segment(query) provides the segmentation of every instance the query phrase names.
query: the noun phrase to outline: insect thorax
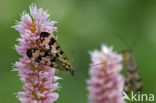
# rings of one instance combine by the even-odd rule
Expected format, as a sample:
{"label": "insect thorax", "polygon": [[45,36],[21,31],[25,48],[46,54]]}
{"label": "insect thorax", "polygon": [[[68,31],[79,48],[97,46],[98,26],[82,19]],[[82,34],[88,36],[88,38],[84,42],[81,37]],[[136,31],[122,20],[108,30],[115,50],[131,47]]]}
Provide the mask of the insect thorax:
{"label": "insect thorax", "polygon": [[132,55],[133,55],[131,50],[130,49],[126,49],[121,52],[123,55],[123,60],[124,64],[127,64],[127,61],[128,63],[130,59]]}

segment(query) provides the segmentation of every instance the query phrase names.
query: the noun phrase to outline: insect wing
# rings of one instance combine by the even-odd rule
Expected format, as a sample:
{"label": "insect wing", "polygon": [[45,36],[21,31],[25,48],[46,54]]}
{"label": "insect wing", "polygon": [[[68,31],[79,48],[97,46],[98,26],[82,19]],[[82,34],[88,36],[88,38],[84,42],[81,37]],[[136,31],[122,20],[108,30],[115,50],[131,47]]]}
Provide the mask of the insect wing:
{"label": "insect wing", "polygon": [[38,48],[30,48],[32,49],[28,49],[27,52],[27,56],[32,60],[38,63],[39,63],[52,67],[54,66],[54,63],[52,62],[53,58],[50,56],[49,56],[48,52],[43,50],[39,50]]}
{"label": "insect wing", "polygon": [[137,92],[140,91],[141,91],[142,85],[141,76],[140,78],[138,67],[136,63],[136,61],[134,55],[131,55],[130,59],[126,62],[128,63],[124,65],[126,65],[126,70],[127,68],[126,72],[125,85],[124,90],[125,92],[129,92],[131,89]]}
{"label": "insect wing", "polygon": [[40,35],[40,41],[45,49],[49,52],[49,54],[53,55],[54,57],[59,58],[66,59],[66,55],[65,55],[63,50],[62,49],[58,44],[56,41],[55,37],[52,35],[46,32],[41,32]]}

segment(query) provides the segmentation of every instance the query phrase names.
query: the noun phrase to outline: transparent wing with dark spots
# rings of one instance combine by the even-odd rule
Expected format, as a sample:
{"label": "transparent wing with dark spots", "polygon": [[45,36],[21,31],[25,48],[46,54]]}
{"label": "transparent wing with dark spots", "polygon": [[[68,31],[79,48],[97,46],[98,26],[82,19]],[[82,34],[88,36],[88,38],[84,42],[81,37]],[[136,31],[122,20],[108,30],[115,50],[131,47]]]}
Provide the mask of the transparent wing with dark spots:
{"label": "transparent wing with dark spots", "polygon": [[49,56],[48,51],[41,50],[37,48],[30,48],[32,49],[28,49],[27,52],[27,56],[32,60],[38,63],[40,63],[51,67],[55,67],[57,64],[54,62],[53,62],[55,58],[51,56]]}
{"label": "transparent wing with dark spots", "polygon": [[131,57],[129,61],[127,62],[126,67],[127,71],[126,69],[125,83],[124,91],[127,92],[131,91],[129,90],[134,90],[136,92],[141,91],[142,87],[142,82],[141,78],[139,74],[138,65],[137,67],[136,61],[134,55],[131,55]]}
{"label": "transparent wing with dark spots", "polygon": [[45,49],[50,53],[48,54],[52,54],[54,57],[59,58],[66,60],[67,58],[64,52],[60,46],[59,44],[58,46],[58,42],[57,44],[55,37],[50,34],[51,33],[45,32],[41,32],[40,35],[40,41]]}

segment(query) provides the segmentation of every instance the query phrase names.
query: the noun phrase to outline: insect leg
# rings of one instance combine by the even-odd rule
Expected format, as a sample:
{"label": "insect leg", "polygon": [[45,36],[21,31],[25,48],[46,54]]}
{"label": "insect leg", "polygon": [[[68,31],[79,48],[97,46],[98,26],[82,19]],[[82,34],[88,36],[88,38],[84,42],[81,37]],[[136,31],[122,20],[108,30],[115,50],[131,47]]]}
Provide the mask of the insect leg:
{"label": "insect leg", "polygon": [[54,79],[56,70],[55,68],[54,73],[52,80],[52,84],[54,81]]}

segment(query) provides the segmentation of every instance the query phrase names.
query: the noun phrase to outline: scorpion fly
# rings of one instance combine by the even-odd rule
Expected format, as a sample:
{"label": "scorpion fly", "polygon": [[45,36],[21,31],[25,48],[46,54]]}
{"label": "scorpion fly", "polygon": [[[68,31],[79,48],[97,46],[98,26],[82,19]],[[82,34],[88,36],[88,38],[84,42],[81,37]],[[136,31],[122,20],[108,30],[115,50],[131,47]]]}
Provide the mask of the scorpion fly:
{"label": "scorpion fly", "polygon": [[60,46],[56,41],[55,37],[51,34],[47,32],[41,32],[39,36],[40,36],[38,41],[35,42],[39,42],[39,43],[38,47],[28,49],[26,52],[26,53],[28,57],[29,58],[34,61],[41,64],[48,66],[53,67],[62,71],[69,71],[73,77],[74,75],[74,71],[71,66],[71,65],[66,56],[64,52]]}
{"label": "scorpion fly", "polygon": [[124,91],[127,93],[131,91],[129,90],[132,90],[136,92],[137,92],[141,91],[142,87],[142,81],[139,73],[139,69],[137,64],[135,56],[130,48],[132,48],[132,47],[137,39],[137,38],[133,40],[132,44],[130,47],[124,38],[120,36],[120,37],[123,41],[129,48],[129,49],[122,50],[122,52],[121,52],[123,56],[123,65],[125,69],[126,67],[125,82]]}

